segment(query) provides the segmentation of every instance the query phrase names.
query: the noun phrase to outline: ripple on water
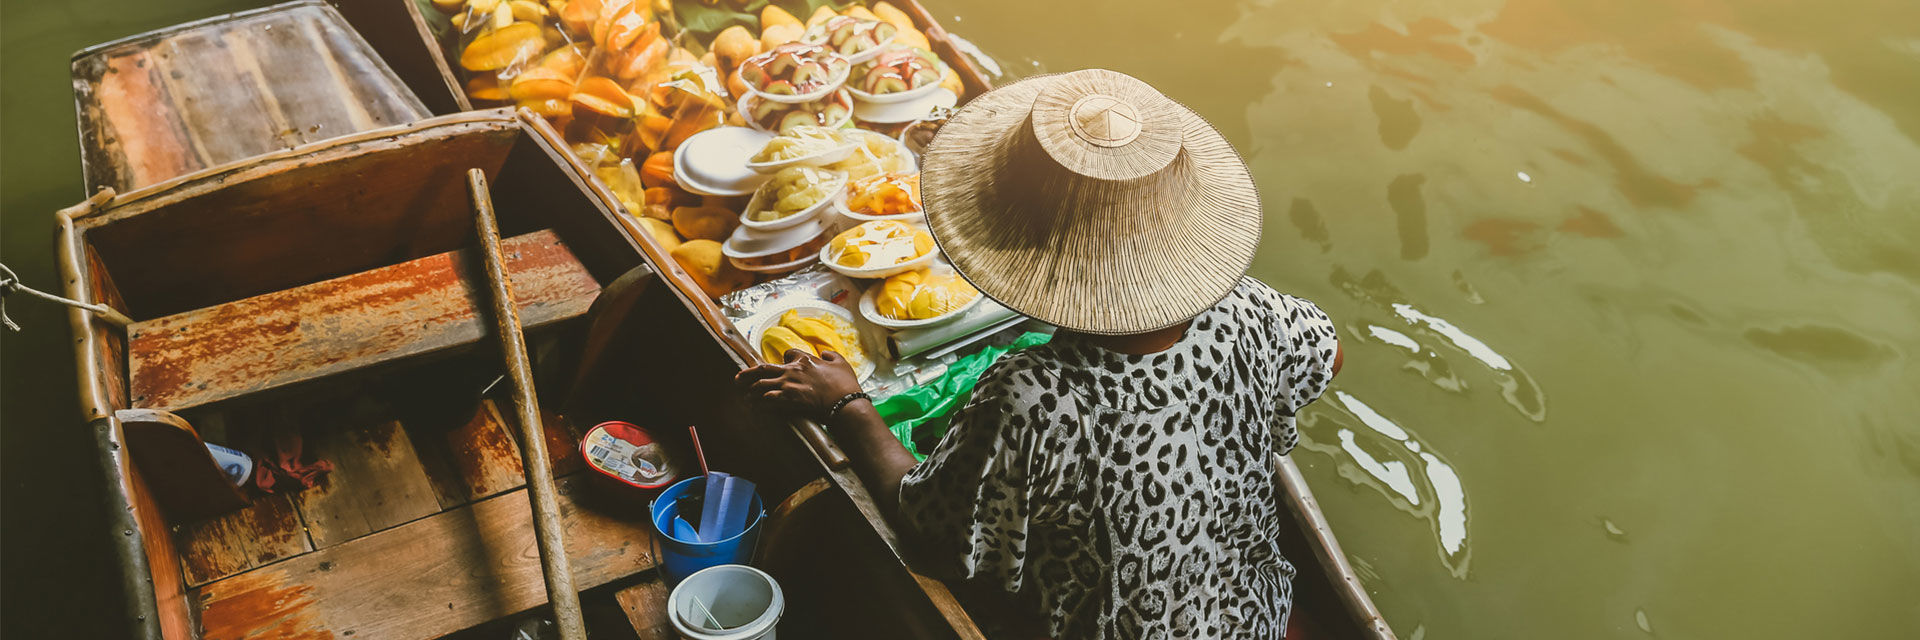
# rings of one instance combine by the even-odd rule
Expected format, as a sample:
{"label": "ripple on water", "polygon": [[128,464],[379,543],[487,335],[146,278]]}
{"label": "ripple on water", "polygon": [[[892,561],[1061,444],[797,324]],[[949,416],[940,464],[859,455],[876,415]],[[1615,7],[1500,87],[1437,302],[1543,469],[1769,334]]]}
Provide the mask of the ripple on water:
{"label": "ripple on water", "polygon": [[1415,434],[1344,390],[1335,390],[1314,406],[1323,408],[1303,415],[1301,448],[1334,458],[1339,475],[1353,482],[1379,491],[1395,508],[1428,522],[1436,541],[1442,563],[1456,578],[1466,578],[1470,559],[1468,502],[1464,482],[1451,463]]}

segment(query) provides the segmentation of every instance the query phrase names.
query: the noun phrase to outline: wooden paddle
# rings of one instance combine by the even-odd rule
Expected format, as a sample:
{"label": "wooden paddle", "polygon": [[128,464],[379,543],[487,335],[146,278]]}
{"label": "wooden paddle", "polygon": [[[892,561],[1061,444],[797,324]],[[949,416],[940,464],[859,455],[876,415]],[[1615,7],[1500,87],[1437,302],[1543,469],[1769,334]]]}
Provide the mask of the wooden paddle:
{"label": "wooden paddle", "polygon": [[586,640],[582,611],[566,551],[559,504],[545,445],[544,431],[521,326],[509,279],[506,274],[497,222],[485,176],[481,169],[469,169],[468,176],[472,208],[475,215],[475,229],[480,241],[492,297],[494,320],[502,345],[506,371],[513,383],[522,461],[526,473],[535,531],[549,599],[563,640]]}

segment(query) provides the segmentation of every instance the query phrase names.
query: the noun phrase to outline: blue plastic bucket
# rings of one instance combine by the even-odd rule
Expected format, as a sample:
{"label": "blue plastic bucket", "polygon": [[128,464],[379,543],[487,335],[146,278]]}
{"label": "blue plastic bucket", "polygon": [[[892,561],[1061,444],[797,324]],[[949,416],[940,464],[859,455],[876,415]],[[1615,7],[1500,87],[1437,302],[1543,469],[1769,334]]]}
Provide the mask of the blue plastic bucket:
{"label": "blue plastic bucket", "polygon": [[[666,582],[671,586],[701,569],[727,564],[748,564],[754,553],[765,512],[761,497],[755,492],[750,502],[748,523],[742,533],[726,539],[712,542],[683,542],[672,537],[673,519],[677,512],[675,505],[684,500],[691,500],[697,505],[704,497],[705,475],[685,479],[670,486],[656,497],[650,508],[651,519],[655,528],[655,536],[661,547],[661,568]],[[690,507],[687,512],[697,517],[699,509]]]}

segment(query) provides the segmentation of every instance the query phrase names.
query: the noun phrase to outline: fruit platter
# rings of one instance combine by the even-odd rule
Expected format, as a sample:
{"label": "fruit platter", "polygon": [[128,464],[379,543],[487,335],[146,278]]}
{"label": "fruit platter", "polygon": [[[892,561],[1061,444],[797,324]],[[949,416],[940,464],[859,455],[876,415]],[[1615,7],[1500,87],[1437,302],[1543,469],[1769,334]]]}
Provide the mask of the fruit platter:
{"label": "fruit platter", "polygon": [[813,320],[738,322],[756,350],[764,339],[786,347],[758,354],[776,359],[790,348],[866,350],[853,332],[834,344],[820,322],[883,332],[939,324],[963,315],[984,297],[944,265],[921,210],[916,144],[969,92],[954,64],[937,53],[922,24],[890,2],[854,3],[841,8],[816,0],[766,2],[633,0],[432,0],[448,23],[441,41],[467,99],[476,107],[518,106],[546,118],[593,176],[614,196],[630,226],[681,267],[699,293],[713,299],[806,273],[837,275],[865,293],[833,303],[816,301],[847,313],[800,312]]}

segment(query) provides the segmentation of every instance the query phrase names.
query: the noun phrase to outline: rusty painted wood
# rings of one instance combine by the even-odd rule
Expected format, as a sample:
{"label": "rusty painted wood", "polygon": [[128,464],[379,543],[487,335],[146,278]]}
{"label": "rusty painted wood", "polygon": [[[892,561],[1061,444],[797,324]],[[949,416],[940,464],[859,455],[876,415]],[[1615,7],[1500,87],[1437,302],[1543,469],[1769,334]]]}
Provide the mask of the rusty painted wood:
{"label": "rusty painted wood", "polygon": [[533,522],[547,590],[562,640],[586,640],[584,621],[565,549],[565,536],[546,452],[546,438],[528,356],[513,283],[507,267],[493,204],[483,169],[470,169],[467,175],[474,218],[474,228],[479,239],[492,306],[491,318],[500,342],[507,375],[512,384],[513,400],[523,468],[527,478],[527,495],[535,517]]}
{"label": "rusty painted wood", "polygon": [[228,480],[196,431],[186,420],[165,410],[149,409],[123,409],[116,412],[135,463],[152,473],[150,483],[159,502],[176,518],[206,517],[237,509],[247,504],[247,498]]}
{"label": "rusty painted wood", "polygon": [[314,548],[290,499],[284,494],[272,494],[255,500],[244,508],[182,526],[179,536],[183,550],[181,568],[188,586],[195,587],[283,559],[306,553]]}
{"label": "rusty painted wood", "polygon": [[[393,640],[435,638],[542,605],[546,600],[528,500],[521,489],[202,586],[197,593],[205,640],[248,638],[375,638]],[[557,490],[575,583],[589,589],[654,567],[649,526],[641,519],[621,520],[577,504],[583,478],[576,475],[561,479]]]}
{"label": "rusty painted wood", "polygon": [[158,615],[158,629],[165,640],[189,640],[192,626],[188,592],[180,570],[181,556],[170,534],[170,524],[155,501],[146,480],[147,475],[130,463],[123,470],[132,501],[128,508],[137,522],[138,530],[131,533],[123,530],[122,535],[135,535],[140,539],[151,580],[152,608]]}
{"label": "rusty painted wood", "polygon": [[[475,302],[482,295],[469,274],[471,261],[464,252],[449,252],[348,276],[136,324],[131,327],[133,404],[139,407],[188,408],[403,359],[477,344],[488,329]],[[521,286],[521,307],[529,326],[543,326],[583,315],[600,288],[569,250],[552,232],[537,232],[508,240],[508,266]]]}
{"label": "rusty painted wood", "polygon": [[625,615],[638,640],[676,640],[680,637],[668,619],[667,599],[670,592],[664,583],[657,580],[650,580],[617,591],[614,597]]}
{"label": "rusty painted wood", "polygon": [[82,157],[89,190],[105,186],[127,191],[196,170],[240,161],[273,150],[345,134],[426,118],[429,112],[333,8],[315,1],[287,4],[193,22],[89,48],[74,56],[73,80],[82,133]]}
{"label": "rusty painted wood", "polygon": [[314,428],[305,430],[304,446],[315,459],[329,461],[334,467],[315,487],[304,489],[293,496],[315,548],[326,548],[438,512],[441,506],[407,434],[397,421],[381,419],[365,420],[350,418],[340,421],[322,421]]}

